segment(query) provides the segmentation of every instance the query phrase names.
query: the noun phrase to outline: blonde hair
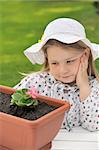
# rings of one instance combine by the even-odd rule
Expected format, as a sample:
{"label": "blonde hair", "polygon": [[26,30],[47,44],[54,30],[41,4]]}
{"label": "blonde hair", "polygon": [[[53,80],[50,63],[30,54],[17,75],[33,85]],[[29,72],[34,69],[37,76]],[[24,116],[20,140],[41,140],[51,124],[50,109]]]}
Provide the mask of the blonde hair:
{"label": "blonde hair", "polygon": [[[48,72],[50,70],[48,62],[47,53],[47,49],[52,46],[56,46],[60,47],[65,48],[65,49],[70,47],[71,48],[75,48],[77,50],[83,51],[87,48],[90,48],[88,46],[81,41],[79,41],[75,43],[69,44],[63,43],[59,41],[54,39],[49,39],[51,40],[48,40],[46,44],[42,47],[43,52],[44,50],[45,58],[45,62],[43,66],[42,71],[44,71]],[[89,62],[88,69],[88,73],[90,76],[93,75],[97,78],[98,82],[99,80],[99,74],[96,69],[95,66],[95,61],[94,63],[93,58],[91,53],[90,51]]]}

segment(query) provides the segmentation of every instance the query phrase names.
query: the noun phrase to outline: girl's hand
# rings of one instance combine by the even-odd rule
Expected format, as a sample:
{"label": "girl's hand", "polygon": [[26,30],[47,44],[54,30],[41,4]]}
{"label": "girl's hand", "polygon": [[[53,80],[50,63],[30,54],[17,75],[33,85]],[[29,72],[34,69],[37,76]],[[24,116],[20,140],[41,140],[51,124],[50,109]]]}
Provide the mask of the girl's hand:
{"label": "girl's hand", "polygon": [[80,90],[80,101],[84,101],[86,98],[87,96],[88,98],[89,93],[90,95],[91,90],[88,79],[88,72],[87,74],[88,66],[88,61],[90,52],[89,49],[86,49],[84,55],[81,57],[80,62],[80,63],[77,75],[76,80],[76,82]]}
{"label": "girl's hand", "polygon": [[85,86],[89,85],[88,76],[87,70],[88,68],[88,62],[90,51],[89,49],[86,49],[84,54],[83,55],[80,59],[80,62],[78,72],[76,78],[76,84],[77,84],[79,88],[81,88]]}

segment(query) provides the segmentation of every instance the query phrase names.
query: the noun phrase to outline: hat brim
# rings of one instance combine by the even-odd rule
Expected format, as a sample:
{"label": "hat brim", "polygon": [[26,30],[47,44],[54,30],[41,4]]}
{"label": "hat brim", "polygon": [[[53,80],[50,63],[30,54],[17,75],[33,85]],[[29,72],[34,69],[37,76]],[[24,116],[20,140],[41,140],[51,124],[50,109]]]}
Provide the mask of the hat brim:
{"label": "hat brim", "polygon": [[24,51],[25,56],[29,59],[32,64],[43,64],[45,60],[44,54],[42,50],[41,50],[43,45],[45,44],[41,42],[39,43],[37,43],[28,48]]}
{"label": "hat brim", "polygon": [[[94,52],[94,48],[95,48],[97,47],[93,46],[91,42],[86,38],[85,39],[77,36],[78,35],[63,34],[59,33],[61,34],[55,34],[49,37],[47,37],[44,41],[44,39],[40,42],[33,45],[24,51],[24,53],[26,56],[31,62],[31,63],[36,64],[36,63],[39,64],[43,64],[45,61],[44,52],[43,54],[42,48],[49,39],[54,39],[59,41],[65,43],[69,44],[74,43],[80,40],[83,42],[91,49],[94,60],[97,58],[97,54]],[[98,51],[98,53],[99,53],[99,51],[98,49],[96,52]],[[99,54],[98,54],[98,55],[99,58]]]}

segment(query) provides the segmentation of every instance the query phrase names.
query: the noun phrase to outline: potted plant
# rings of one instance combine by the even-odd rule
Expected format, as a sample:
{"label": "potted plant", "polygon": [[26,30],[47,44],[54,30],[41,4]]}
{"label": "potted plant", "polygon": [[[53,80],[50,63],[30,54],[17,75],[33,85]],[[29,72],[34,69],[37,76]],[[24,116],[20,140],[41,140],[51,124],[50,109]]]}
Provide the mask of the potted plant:
{"label": "potted plant", "polygon": [[[31,107],[31,109],[37,110],[36,109],[38,104],[37,100],[38,101],[41,103],[46,103],[48,106],[55,107],[53,110],[39,118],[35,120],[27,120],[27,119],[15,116],[12,114],[8,114],[4,112],[1,110],[1,106],[2,104],[0,104],[0,145],[2,150],[10,150],[8,149],[15,150],[47,150],[51,148],[51,142],[58,132],[61,126],[64,116],[65,111],[69,109],[70,106],[69,103],[63,101],[48,97],[39,95],[36,93],[32,93],[33,95],[31,95],[31,91],[28,91],[23,89],[23,93],[20,93],[20,91],[16,91],[16,90],[10,87],[4,86],[0,86],[0,94],[1,92],[0,98],[3,93],[4,96],[4,93],[9,96],[9,94],[12,98],[10,102],[10,105],[8,101],[4,102],[7,103],[12,107],[12,111],[15,104],[16,103],[19,105],[14,107],[20,107],[21,105],[22,110],[24,107],[26,112],[26,107],[23,106],[24,101],[23,99],[23,102],[18,102],[17,98],[15,97],[19,96],[19,101],[23,98],[21,97],[20,99],[20,94],[23,94],[25,91],[25,98],[29,98],[26,102],[30,99],[32,98],[34,106],[30,106],[29,102],[25,104]],[[4,99],[2,98],[1,98],[3,104]],[[35,98],[37,99],[35,101],[34,97]]]}

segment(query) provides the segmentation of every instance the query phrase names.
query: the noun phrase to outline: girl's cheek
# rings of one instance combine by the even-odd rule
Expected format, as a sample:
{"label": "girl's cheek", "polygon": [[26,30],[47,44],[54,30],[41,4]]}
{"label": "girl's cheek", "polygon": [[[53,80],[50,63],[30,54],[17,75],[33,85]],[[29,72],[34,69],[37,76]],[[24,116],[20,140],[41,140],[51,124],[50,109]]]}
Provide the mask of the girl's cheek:
{"label": "girl's cheek", "polygon": [[51,65],[49,65],[50,70],[53,71],[55,67]]}
{"label": "girl's cheek", "polygon": [[74,62],[71,67],[72,71],[76,72],[78,69],[80,64],[80,60],[78,60]]}
{"label": "girl's cheek", "polygon": [[80,60],[75,64],[75,68],[76,72],[78,72],[80,64],[81,63]]}
{"label": "girl's cheek", "polygon": [[56,66],[50,66],[50,71],[55,74],[58,72],[59,72],[59,68]]}
{"label": "girl's cheek", "polygon": [[79,66],[81,61],[81,58],[79,58],[75,63],[76,66]]}

